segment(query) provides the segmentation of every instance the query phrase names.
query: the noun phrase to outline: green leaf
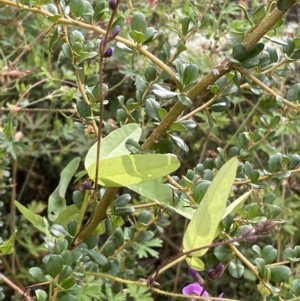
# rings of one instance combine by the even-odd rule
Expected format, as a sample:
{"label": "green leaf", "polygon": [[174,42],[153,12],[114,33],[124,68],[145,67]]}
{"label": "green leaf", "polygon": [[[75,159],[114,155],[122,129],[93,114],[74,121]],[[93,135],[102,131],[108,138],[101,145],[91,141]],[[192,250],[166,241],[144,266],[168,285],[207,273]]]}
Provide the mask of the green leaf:
{"label": "green leaf", "polygon": [[177,136],[169,134],[169,135],[179,148],[180,148],[186,152],[190,151],[189,150],[189,147],[187,145],[183,140],[183,139]]}
{"label": "green leaf", "polygon": [[68,186],[78,167],[81,160],[82,159],[78,157],[70,161],[68,165],[64,168],[62,172],[61,172],[59,185],[57,187],[54,191],[49,197],[48,202],[48,217],[50,221],[53,221],[59,216],[60,212],[64,210],[66,206],[65,194],[67,190]]}
{"label": "green leaf", "polygon": [[230,104],[229,100],[225,97],[221,97],[221,98],[216,99],[210,107],[209,107],[211,111],[216,112],[224,112],[228,110],[230,106]]}
{"label": "green leaf", "polygon": [[[184,234],[183,243],[184,251],[188,251],[211,244],[215,236],[219,223],[222,219],[225,212],[227,200],[231,190],[232,185],[235,179],[238,162],[237,158],[233,158],[225,163],[214,178],[211,184],[196,211]],[[199,257],[205,254],[209,249],[204,249],[199,251],[194,252],[193,255]]]}
{"label": "green leaf", "polygon": [[154,81],[157,75],[157,72],[155,67],[153,66],[151,66],[147,68],[145,72],[145,78],[149,84],[152,81]]}
{"label": "green leaf", "polygon": [[233,54],[232,52],[233,58],[234,58],[240,62],[242,62],[245,58],[246,53],[246,49],[244,45],[240,43],[233,45]]}
{"label": "green leaf", "polygon": [[171,131],[178,132],[188,132],[188,130],[184,124],[175,122],[176,123],[173,123],[170,129]]}
{"label": "green leaf", "polygon": [[277,1],[277,7],[278,9],[283,11],[287,10],[290,6],[294,4],[294,1],[292,0],[281,0]]}
{"label": "green leaf", "polygon": [[221,245],[217,247],[216,247],[213,252],[216,257],[219,261],[225,262],[229,260],[231,257],[233,253],[229,246],[225,245]]}
{"label": "green leaf", "polygon": [[192,105],[192,100],[191,102],[190,98],[183,94],[179,94],[177,95],[179,102],[188,107]]}
{"label": "green leaf", "polygon": [[186,66],[183,73],[183,79],[182,77],[183,82],[183,86],[186,87],[195,82],[196,81],[198,76],[199,70],[198,66],[197,66],[193,64],[189,64],[191,65]]}
{"label": "green leaf", "polygon": [[70,44],[65,43],[62,45],[62,49],[63,53],[67,59],[68,58],[72,63],[73,60],[73,56],[72,51],[69,45]]}
{"label": "green leaf", "polygon": [[0,246],[0,252],[1,256],[5,255],[9,255],[10,254],[14,251],[13,247],[13,243],[15,239],[17,231],[15,231],[10,237],[8,240],[4,241],[3,242]]}
{"label": "green leaf", "polygon": [[243,203],[247,200],[249,196],[252,192],[252,190],[249,191],[245,193],[233,202],[227,207],[223,216],[223,218],[224,218],[230,214],[233,215],[240,209]]}
{"label": "green leaf", "polygon": [[157,36],[158,32],[155,28],[151,27],[147,27],[144,33],[146,37],[147,38],[143,41],[143,45],[145,45],[149,43]]}
{"label": "green leaf", "polygon": [[177,93],[170,91],[158,85],[154,85],[152,86],[156,88],[152,90],[153,93],[159,97],[164,100],[166,99],[170,99],[176,96],[177,94]]}
{"label": "green leaf", "polygon": [[51,254],[49,259],[47,263],[46,264],[47,273],[52,277],[54,278],[55,276],[59,274],[63,267],[63,265],[64,263],[61,255],[53,254]]}
{"label": "green leaf", "polygon": [[37,299],[37,301],[47,301],[48,299],[47,293],[44,291],[40,289],[37,289],[35,292]]}
{"label": "green leaf", "polygon": [[[136,154],[132,155],[127,155],[100,160],[98,184],[110,187],[126,186],[148,181],[162,177],[176,170],[180,165],[180,164],[176,156],[164,154]],[[88,169],[88,173],[91,179],[95,180],[96,167],[97,169],[96,163],[92,163]]]}
{"label": "green leaf", "polygon": [[271,276],[270,281],[275,283],[279,283],[283,282],[288,279],[288,278],[291,274],[291,270],[289,267],[285,266],[270,266]]}
{"label": "green leaf", "polygon": [[293,85],[288,89],[288,91],[286,97],[287,100],[292,101],[298,101],[300,98],[300,83],[298,83]]}
{"label": "green leaf", "polygon": [[130,37],[136,42],[140,44],[144,42],[146,40],[146,36],[141,32],[134,30],[130,32]]}
{"label": "green leaf", "polygon": [[201,271],[205,269],[205,265],[203,261],[200,258],[196,257],[188,257],[186,260],[189,266],[190,267],[196,270],[197,271]]}
{"label": "green leaf", "polygon": [[29,273],[37,280],[41,282],[46,281],[46,278],[44,274],[40,268],[37,267],[33,267],[29,269]]}
{"label": "green leaf", "polygon": [[131,22],[131,29],[136,31],[144,33],[146,29],[146,19],[144,15],[144,14],[137,12],[133,15]]}
{"label": "green leaf", "polygon": [[127,290],[129,294],[134,300],[139,301],[153,301],[153,299],[151,296],[151,295],[150,291],[148,287],[138,286],[129,284],[128,286],[127,284]]}
{"label": "green leaf", "polygon": [[86,118],[91,116],[92,115],[92,111],[90,105],[85,102],[86,101],[80,100],[76,103],[78,104],[76,106],[78,114],[83,118]]}
{"label": "green leaf", "polygon": [[128,47],[124,44],[120,42],[117,42],[116,45],[118,48],[127,53],[131,53],[130,54],[137,52],[133,49]]}
{"label": "green leaf", "polygon": [[256,44],[248,50],[247,49],[246,55],[246,59],[248,60],[255,57],[259,54],[261,53],[261,52],[264,48],[264,44],[262,43],[258,43]]}
{"label": "green leaf", "polygon": [[76,16],[74,17],[82,17],[83,12],[85,8],[85,4],[83,0],[71,0],[69,4],[71,12],[72,13]]}
{"label": "green leaf", "polygon": [[229,274],[235,278],[241,278],[244,272],[244,267],[240,260],[239,259],[235,257],[229,264],[228,269]]}
{"label": "green leaf", "polygon": [[43,233],[46,234],[47,232],[47,230],[45,228],[44,221],[42,217],[41,216],[34,213],[30,210],[24,206],[20,203],[16,201],[14,201],[15,204],[18,209],[22,214],[29,222]]}
{"label": "green leaf", "polygon": [[151,181],[139,184],[130,185],[128,186],[130,189],[143,196],[162,205],[167,208],[185,217],[186,218],[191,219],[195,211],[195,210],[190,207],[186,206],[186,202],[182,200],[179,200],[174,196],[171,188],[157,180]]}
{"label": "green leaf", "polygon": [[[126,147],[126,140],[130,138],[136,141],[138,141],[142,133],[142,129],[136,124],[132,124],[125,125],[118,129],[110,133],[109,135],[102,139],[101,143],[100,160],[130,154],[129,150]],[[87,154],[84,164],[87,170],[91,164],[96,163],[97,145],[97,141],[90,149]]]}
{"label": "green leaf", "polygon": [[147,115],[152,118],[156,120],[159,120],[159,117],[157,112],[160,107],[159,103],[154,99],[152,98],[147,98],[145,101],[145,110]]}
{"label": "green leaf", "polygon": [[189,25],[191,21],[191,17],[187,16],[186,16],[182,19],[181,23],[182,31],[183,35],[186,35],[187,34],[189,29]]}
{"label": "green leaf", "polygon": [[270,264],[273,263],[277,256],[277,249],[270,245],[268,245],[264,247],[261,252],[261,257],[265,260],[266,264]]}
{"label": "green leaf", "polygon": [[80,209],[74,204],[67,207],[59,213],[58,217],[55,219],[54,223],[62,226],[66,226],[70,221],[74,220],[78,220]]}

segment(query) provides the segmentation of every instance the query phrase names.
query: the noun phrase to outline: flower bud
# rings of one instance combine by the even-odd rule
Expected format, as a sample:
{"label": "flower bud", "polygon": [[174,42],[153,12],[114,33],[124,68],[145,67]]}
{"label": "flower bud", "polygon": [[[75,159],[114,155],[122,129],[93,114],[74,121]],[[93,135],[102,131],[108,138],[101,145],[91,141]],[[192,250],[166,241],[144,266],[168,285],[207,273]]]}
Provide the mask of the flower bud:
{"label": "flower bud", "polygon": [[197,271],[192,268],[189,267],[188,272],[189,270],[189,274],[201,285],[202,284],[204,284],[204,280],[203,279]]}
{"label": "flower bud", "polygon": [[115,1],[114,0],[110,0],[112,1],[109,1],[109,5],[110,9],[115,10],[117,7],[117,5]]}
{"label": "flower bud", "polygon": [[224,270],[224,265],[221,263],[219,263],[214,269],[210,269],[208,272],[208,276],[210,280],[214,280],[218,278],[223,274]]}
{"label": "flower bud", "polygon": [[112,31],[110,35],[110,38],[113,39],[120,33],[121,28],[118,24]]}
{"label": "flower bud", "polygon": [[83,188],[87,190],[91,190],[92,189],[91,184],[89,181],[85,181],[85,183],[84,181],[82,185],[83,187]]}
{"label": "flower bud", "polygon": [[112,56],[114,51],[112,47],[109,47],[104,53],[104,57],[107,58]]}

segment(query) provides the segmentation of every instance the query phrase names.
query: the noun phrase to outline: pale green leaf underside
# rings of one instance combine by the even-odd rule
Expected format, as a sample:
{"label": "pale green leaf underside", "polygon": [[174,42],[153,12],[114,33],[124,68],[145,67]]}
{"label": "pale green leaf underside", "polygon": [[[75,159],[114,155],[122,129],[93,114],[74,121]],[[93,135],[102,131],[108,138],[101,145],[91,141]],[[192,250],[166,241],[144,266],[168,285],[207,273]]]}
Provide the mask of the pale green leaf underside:
{"label": "pale green leaf underside", "polygon": [[134,184],[127,186],[132,190],[141,195],[149,199],[150,200],[155,201],[167,208],[181,215],[186,218],[191,219],[196,209],[191,208],[188,203],[175,197],[174,196],[171,188],[160,181],[156,179],[156,180],[151,181],[138,184]]}
{"label": "pale green leaf underside", "polygon": [[249,196],[252,192],[252,190],[249,191],[245,193],[237,199],[230,204],[226,209],[223,218],[224,218],[230,214],[235,214],[246,200],[247,200]]}
{"label": "pale green leaf underside", "polygon": [[[233,158],[224,165],[222,167],[214,178],[197,209],[184,235],[183,242],[184,251],[189,251],[199,247],[209,245],[213,240],[220,221],[221,221],[225,213],[226,203],[231,190],[232,185],[235,179],[238,162],[237,158]],[[205,254],[208,249],[204,249],[194,252],[193,251],[193,256],[197,256],[199,257]]]}
{"label": "pale green leaf underside", "polygon": [[[131,138],[135,140],[135,141],[139,141],[142,131],[142,129],[136,124],[127,124],[116,130],[110,133],[109,135],[102,139],[101,145],[100,156],[100,160],[130,154],[129,150],[126,148],[125,143],[127,139]],[[91,165],[97,161],[97,141],[90,149],[87,154],[84,164],[86,169]]]}
{"label": "pale green leaf underside", "polygon": [[36,214],[23,205],[17,201],[13,201],[15,205],[25,218],[34,226],[42,232],[46,234],[46,230],[44,228],[44,221],[42,217],[40,215]]}
{"label": "pale green leaf underside", "polygon": [[59,184],[52,194],[49,196],[48,203],[48,217],[50,221],[54,221],[58,216],[60,212],[66,208],[66,205],[65,194],[67,190],[68,186],[78,167],[81,160],[82,159],[78,157],[70,161],[66,167],[62,171],[60,176],[60,180]]}
{"label": "pale green leaf underside", "polygon": [[[101,160],[100,165],[98,179],[98,183],[103,186],[112,187],[126,186],[153,180],[164,176],[176,170],[180,165],[180,164],[176,156],[165,154],[137,154],[133,155],[127,155]],[[92,163],[88,170],[89,177],[93,180],[95,179],[96,169],[96,163]]]}

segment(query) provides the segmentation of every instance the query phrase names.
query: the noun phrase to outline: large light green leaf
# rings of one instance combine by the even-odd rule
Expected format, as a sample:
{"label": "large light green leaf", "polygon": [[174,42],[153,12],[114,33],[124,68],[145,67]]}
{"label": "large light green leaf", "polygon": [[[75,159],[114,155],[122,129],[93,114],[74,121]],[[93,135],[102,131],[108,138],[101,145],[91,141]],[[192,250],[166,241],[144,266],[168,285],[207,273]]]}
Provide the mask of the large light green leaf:
{"label": "large light green leaf", "polygon": [[[125,143],[127,139],[131,138],[136,141],[138,141],[141,135],[142,131],[140,127],[136,124],[127,124],[116,130],[110,133],[109,135],[102,139],[100,153],[100,158],[101,160],[114,157],[126,155],[130,154],[129,150],[126,148]],[[87,154],[84,164],[86,169],[88,169],[90,165],[96,162],[97,156],[97,141],[90,149]]]}
{"label": "large light green leaf", "polygon": [[175,197],[171,188],[165,184],[160,181],[156,179],[156,180],[146,182],[138,184],[129,185],[128,187],[132,190],[141,195],[153,201],[157,202],[163,206],[185,217],[186,218],[191,219],[195,211],[196,210],[188,206],[187,202],[184,201]]}
{"label": "large light green leaf", "polygon": [[[188,251],[211,244],[215,236],[218,226],[224,215],[226,207],[226,203],[234,181],[238,164],[237,158],[232,158],[219,170],[205,194],[184,234],[183,242],[184,252]],[[193,252],[193,256],[199,257],[205,254],[208,249],[205,249]]]}
{"label": "large light green leaf", "polygon": [[68,186],[78,167],[80,162],[81,158],[77,157],[78,158],[75,158],[65,167],[61,173],[60,180],[59,184],[55,190],[50,196],[48,202],[48,219],[51,221],[55,221],[61,211],[65,209],[66,207],[65,193],[66,193]]}
{"label": "large light green leaf", "polygon": [[[176,170],[180,165],[180,164],[176,156],[168,154],[136,154],[132,155],[127,155],[101,160],[99,168],[98,184],[110,187],[126,186],[152,180],[166,175]],[[96,171],[96,163],[93,163],[88,169],[89,177],[94,180]]]}

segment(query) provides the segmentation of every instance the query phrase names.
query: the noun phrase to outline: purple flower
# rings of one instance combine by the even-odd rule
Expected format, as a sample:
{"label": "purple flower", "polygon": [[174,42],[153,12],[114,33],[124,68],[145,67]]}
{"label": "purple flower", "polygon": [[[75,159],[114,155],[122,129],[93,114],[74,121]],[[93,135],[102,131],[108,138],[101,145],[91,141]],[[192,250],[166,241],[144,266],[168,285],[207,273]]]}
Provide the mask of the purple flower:
{"label": "purple flower", "polygon": [[214,269],[210,269],[208,272],[208,276],[210,280],[214,280],[218,278],[223,274],[224,270],[224,265],[221,263],[219,263]]}
{"label": "purple flower", "polygon": [[209,297],[209,295],[207,291],[205,291],[203,287],[197,282],[190,284],[186,286],[182,289],[182,293],[185,295],[194,295],[198,296]]}
{"label": "purple flower", "polygon": [[114,49],[111,47],[110,47],[105,51],[103,56],[106,58],[111,57],[113,55]]}
{"label": "purple flower", "polygon": [[[190,284],[184,287],[182,290],[183,295],[193,295],[198,296],[209,297],[209,293],[197,282]],[[222,293],[217,297],[222,298],[223,298],[223,293]]]}
{"label": "purple flower", "polygon": [[118,24],[112,31],[110,35],[110,39],[114,39],[120,32],[121,28]]}
{"label": "purple flower", "polygon": [[87,190],[91,190],[92,188],[91,183],[88,181],[86,181],[82,183],[83,188]]}
{"label": "purple flower", "polygon": [[109,5],[110,9],[115,10],[117,8],[117,4],[114,0],[110,0],[112,1],[109,1]]}

